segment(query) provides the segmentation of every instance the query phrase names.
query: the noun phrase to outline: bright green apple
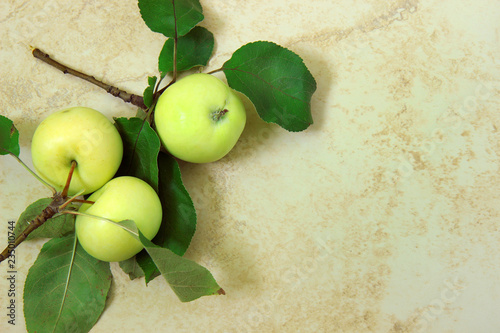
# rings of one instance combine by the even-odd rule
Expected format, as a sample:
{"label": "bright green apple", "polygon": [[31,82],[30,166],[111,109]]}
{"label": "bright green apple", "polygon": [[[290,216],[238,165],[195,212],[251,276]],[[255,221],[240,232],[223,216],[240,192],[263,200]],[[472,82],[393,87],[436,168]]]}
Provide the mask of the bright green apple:
{"label": "bright green apple", "polygon": [[[162,219],[162,206],[157,194],[150,185],[138,178],[129,176],[121,176],[113,179],[91,195],[87,200],[95,202],[91,204],[83,204],[78,211],[91,215],[102,217],[117,222],[128,220],[133,220],[144,236],[150,240],[158,233]],[[143,248],[142,244],[124,229],[108,221],[82,215],[78,215],[75,222],[76,234],[79,242],[87,253],[99,260],[111,262],[122,261],[130,258],[136,254]]]}
{"label": "bright green apple", "polygon": [[181,79],[166,89],[159,98],[155,108],[155,123],[157,132],[165,148],[173,155],[182,160],[195,163],[206,163],[215,161],[225,156],[234,146],[238,140],[244,128],[246,121],[246,113],[243,103],[232,89],[219,79],[212,75],[199,73],[190,75]]}
{"label": "bright green apple", "polygon": [[77,163],[69,188],[69,194],[75,194],[83,189],[85,194],[93,192],[101,187],[113,177],[121,164],[123,152],[123,145],[122,140],[115,126],[101,113],[93,109],[84,107],[73,107],[53,113],[40,123],[35,132],[32,141],[31,149],[33,165],[38,174],[57,189],[61,190],[65,185],[73,160]]}

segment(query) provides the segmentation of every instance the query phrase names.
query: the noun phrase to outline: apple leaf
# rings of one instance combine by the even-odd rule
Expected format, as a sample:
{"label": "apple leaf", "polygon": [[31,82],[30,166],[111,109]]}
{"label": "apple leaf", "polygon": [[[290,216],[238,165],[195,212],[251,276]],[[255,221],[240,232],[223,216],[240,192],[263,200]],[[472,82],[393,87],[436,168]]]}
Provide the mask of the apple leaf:
{"label": "apple leaf", "polygon": [[143,94],[143,97],[144,103],[148,108],[152,105],[153,101],[154,90],[156,85],[157,79],[156,75],[152,77],[148,77],[148,86],[145,90]]}
{"label": "apple leaf", "polygon": [[[145,250],[142,250],[140,253],[126,260],[119,262],[119,266],[123,271],[124,273],[128,274],[131,280],[145,276],[144,269],[140,266],[138,261],[136,258],[141,254],[145,253]],[[139,241],[138,233],[138,229],[134,221],[130,220],[119,221],[119,226],[130,232],[133,237]]]}
{"label": "apple leaf", "polygon": [[120,221],[120,225],[125,229],[130,232],[133,237],[139,240],[157,268],[178,297],[183,302],[189,302],[203,296],[220,294],[225,294],[224,290],[218,285],[213,276],[206,268],[190,260],[176,254],[170,250],[154,244],[143,235],[132,220]]}
{"label": "apple leaf", "polygon": [[[214,46],[214,37],[212,33],[205,28],[199,26],[194,28],[186,35],[178,38],[177,53],[177,71],[185,71],[197,66],[205,66],[208,62],[212,54]],[[163,76],[167,73],[174,71],[174,40],[171,38],[167,39],[160,53],[158,67]]]}
{"label": "apple leaf", "polygon": [[[75,220],[75,216],[70,214],[63,214],[49,219],[43,224],[28,235],[26,239],[27,240],[38,238],[55,238],[64,236],[74,231]],[[51,202],[52,198],[43,198],[29,205],[20,216],[15,226],[14,234],[18,235],[26,229],[32,220],[36,218]]]}
{"label": "apple leaf", "polygon": [[155,32],[161,33],[167,37],[176,37],[185,35],[200,22],[204,19],[202,8],[199,0],[139,0],[139,7],[142,18],[148,27]]}
{"label": "apple leaf", "polygon": [[145,276],[143,269],[139,265],[135,257],[135,256],[131,258],[130,259],[119,262],[119,265],[122,270],[127,274],[128,274],[130,279],[132,280]]}
{"label": "apple leaf", "polygon": [[290,131],[301,131],[306,129],[313,121],[311,114],[311,98],[316,88],[316,82],[300,57],[291,51],[272,42],[260,41],[244,45],[232,54],[231,59],[224,63],[222,68],[230,87],[246,95],[254,104],[259,115],[264,121],[275,123]]}
{"label": "apple leaf", "polygon": [[19,133],[13,122],[8,118],[4,116],[0,115],[0,155],[6,155],[10,153],[18,157],[20,153],[19,138]]}
{"label": "apple leaf", "polygon": [[124,152],[122,163],[118,171],[118,175],[132,175],[145,181],[150,185],[158,192],[158,167],[157,160],[160,147],[160,141],[155,131],[150,126],[148,122],[136,117],[130,118],[115,118],[115,124],[123,140]]}
{"label": "apple leaf", "polygon": [[158,158],[160,175],[159,180],[160,187],[159,194],[163,209],[163,221],[158,234],[153,240],[154,243],[162,247],[166,247],[176,254],[182,256],[186,252],[195,233],[197,216],[195,208],[192,200],[182,181],[181,172],[178,163],[171,155],[164,153],[160,153]]}
{"label": "apple leaf", "polygon": [[[185,253],[189,246],[196,229],[196,211],[193,202],[182,181],[180,168],[176,160],[168,154],[160,153],[158,158],[159,168],[159,194],[163,210],[163,220],[159,232],[152,241],[156,245],[169,249],[176,254],[181,256]],[[146,283],[148,283],[153,279],[160,274],[160,272],[149,255],[144,250],[135,257],[145,276]]]}
{"label": "apple leaf", "polygon": [[138,253],[135,257],[136,264],[140,267],[141,271],[144,273],[145,281],[146,285],[155,278],[161,274],[160,272],[149,255],[146,250],[142,250],[142,251]]}
{"label": "apple leaf", "polygon": [[27,330],[31,332],[88,332],[96,322],[104,309],[106,298],[111,284],[112,276],[109,263],[100,261],[87,254],[77,242],[75,234],[60,238],[55,238],[44,244],[36,260],[29,270],[24,287],[24,311]]}
{"label": "apple leaf", "polygon": [[218,285],[213,276],[206,268],[192,261],[177,255],[168,249],[157,246],[151,242],[139,232],[139,238],[148,253],[151,257],[165,279],[177,296],[183,302],[187,302],[192,301],[200,297],[209,295],[224,294],[224,290]]}

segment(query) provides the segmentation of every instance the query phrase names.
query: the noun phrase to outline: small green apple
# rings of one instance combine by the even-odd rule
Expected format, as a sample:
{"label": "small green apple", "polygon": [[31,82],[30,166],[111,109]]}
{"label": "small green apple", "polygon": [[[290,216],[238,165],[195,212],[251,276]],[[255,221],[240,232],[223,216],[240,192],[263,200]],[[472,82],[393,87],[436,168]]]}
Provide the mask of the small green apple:
{"label": "small green apple", "polygon": [[[117,222],[128,220],[133,220],[144,236],[150,240],[158,233],[162,219],[162,206],[157,194],[150,185],[138,178],[129,176],[121,176],[113,179],[91,195],[87,200],[95,202],[91,204],[84,204],[80,207],[79,212],[101,217]],[[113,223],[88,216],[78,215],[75,224],[76,234],[79,242],[87,253],[99,260],[111,262],[122,261],[130,258],[142,250],[143,245],[127,231]]]}
{"label": "small green apple", "polygon": [[65,184],[73,160],[77,163],[70,183],[69,194],[75,194],[83,189],[85,194],[93,192],[101,187],[113,177],[121,164],[123,153],[123,145],[122,140],[115,126],[101,113],[93,109],[84,107],[73,107],[53,113],[40,123],[35,132],[32,141],[31,149],[33,165],[38,174],[57,189],[61,190]]}
{"label": "small green apple", "polygon": [[219,79],[212,75],[199,73],[190,75],[181,79],[166,89],[159,98],[155,108],[155,123],[157,132],[165,148],[174,156],[184,161],[196,163],[206,163],[215,161],[225,156],[234,146],[238,140],[244,128],[246,121],[246,114],[244,105],[232,89]]}

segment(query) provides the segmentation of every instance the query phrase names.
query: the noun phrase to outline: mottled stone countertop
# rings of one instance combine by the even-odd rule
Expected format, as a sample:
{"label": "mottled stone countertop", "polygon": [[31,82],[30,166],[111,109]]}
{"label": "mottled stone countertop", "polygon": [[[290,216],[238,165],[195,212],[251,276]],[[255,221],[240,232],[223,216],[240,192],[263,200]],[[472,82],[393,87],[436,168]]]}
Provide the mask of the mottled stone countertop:
{"label": "mottled stone countertop", "polygon": [[[114,278],[107,307],[91,332],[500,332],[500,216],[499,9],[499,1],[382,0],[271,0],[263,1],[223,0],[201,1],[206,19],[200,24],[214,33],[217,47],[206,71],[220,67],[238,47],[252,41],[269,39],[301,55],[319,85],[312,99],[313,125],[304,132],[290,133],[276,125],[263,123],[248,102],[248,125],[234,150],[224,159],[207,165],[181,163],[184,182],[194,201],[198,216],[198,228],[186,256],[210,269],[228,295],[208,297],[181,304],[163,279],[155,279],[146,287],[143,279],[132,281],[113,263]],[[21,158],[31,165],[30,141],[37,124],[55,110],[77,105],[92,107],[111,117],[136,115],[134,107],[81,80],[67,76],[31,57],[30,46],[39,47],[60,61],[139,95],[147,85],[147,76],[157,74],[157,56],[166,38],[149,30],[141,20],[136,0],[48,0],[44,1],[4,0],[0,2],[0,113],[13,119],[20,132]],[[50,194],[10,157],[0,157],[0,246],[6,245],[7,221],[16,219],[28,204]],[[17,251],[17,303],[22,306],[22,285],[44,241],[24,242]],[[15,327],[7,324],[7,268],[0,264],[0,332],[25,332],[23,314],[19,308]]]}

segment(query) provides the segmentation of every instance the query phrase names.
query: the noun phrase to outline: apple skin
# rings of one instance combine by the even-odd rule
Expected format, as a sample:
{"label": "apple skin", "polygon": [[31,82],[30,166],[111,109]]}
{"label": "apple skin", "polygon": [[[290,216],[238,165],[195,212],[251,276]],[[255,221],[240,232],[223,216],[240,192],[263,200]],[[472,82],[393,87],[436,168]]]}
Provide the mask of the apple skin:
{"label": "apple skin", "polygon": [[[106,218],[116,222],[127,220],[133,220],[140,231],[150,240],[158,233],[162,219],[162,206],[157,194],[150,185],[138,178],[129,176],[121,176],[113,179],[91,195],[87,200],[94,201],[94,204],[84,204],[80,207],[79,212]],[[89,216],[77,215],[75,224],[76,234],[79,242],[87,253],[99,260],[110,262],[122,261],[130,258],[143,249],[143,245],[127,231],[122,228],[107,221],[101,220]]]}
{"label": "apple skin", "polygon": [[232,149],[238,140],[245,126],[246,116],[244,105],[232,89],[219,79],[212,75],[199,73],[184,77],[166,89],[159,98],[155,108],[155,123],[157,132],[165,148],[174,156],[185,161],[195,163],[208,163],[221,159]]}
{"label": "apple skin", "polygon": [[123,153],[123,142],[115,126],[100,112],[90,108],[82,107],[73,107],[53,113],[40,123],[33,136],[31,150],[34,168],[41,177],[60,191],[65,185],[73,160],[77,162],[69,188],[69,195],[75,194],[84,189],[84,194],[91,193],[100,188],[114,176],[121,164]]}

